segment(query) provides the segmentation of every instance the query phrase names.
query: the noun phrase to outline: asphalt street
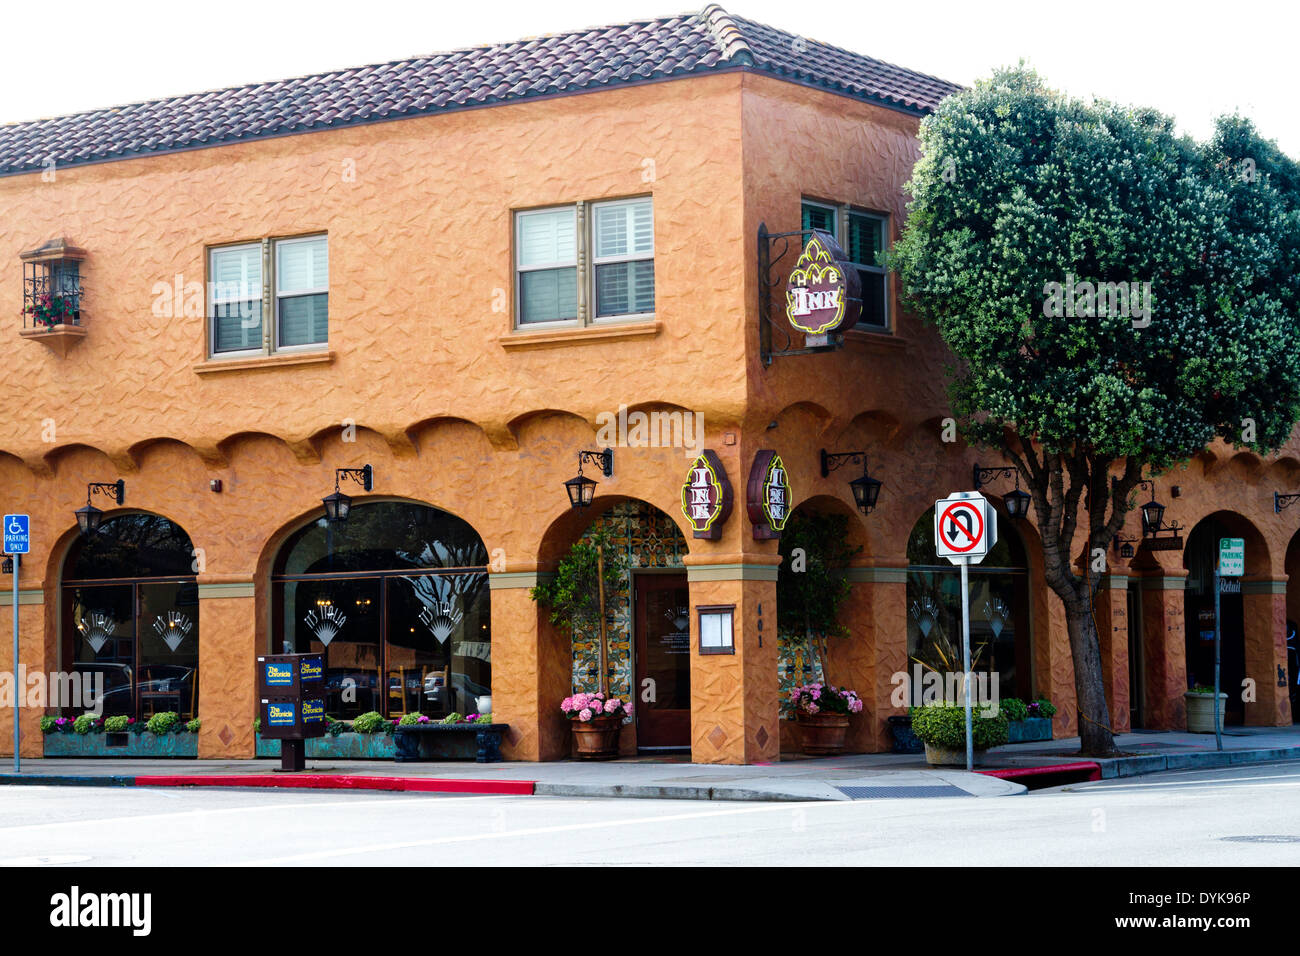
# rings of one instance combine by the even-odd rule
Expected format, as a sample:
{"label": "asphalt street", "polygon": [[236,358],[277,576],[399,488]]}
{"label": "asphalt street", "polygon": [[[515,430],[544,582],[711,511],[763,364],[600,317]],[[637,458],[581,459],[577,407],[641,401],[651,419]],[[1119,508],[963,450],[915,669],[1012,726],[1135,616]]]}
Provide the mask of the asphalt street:
{"label": "asphalt street", "polygon": [[0,866],[176,865],[234,866],[683,864],[795,866],[813,862],[823,865],[1186,865],[1263,866],[1300,864],[1300,761],[1205,771],[1177,772],[1083,784],[1002,798],[950,797],[795,803],[736,803],[704,801],[391,794],[307,791],[0,786]]}

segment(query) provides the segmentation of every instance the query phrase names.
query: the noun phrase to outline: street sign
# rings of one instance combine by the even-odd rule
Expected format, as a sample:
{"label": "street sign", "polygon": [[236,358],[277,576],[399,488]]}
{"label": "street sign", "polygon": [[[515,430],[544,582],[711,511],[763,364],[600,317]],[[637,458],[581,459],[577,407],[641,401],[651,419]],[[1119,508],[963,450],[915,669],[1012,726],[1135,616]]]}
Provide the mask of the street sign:
{"label": "street sign", "polygon": [[8,514],[3,517],[4,535],[4,552],[10,555],[30,553],[30,519],[28,515],[22,514]]}
{"label": "street sign", "polygon": [[969,591],[968,571],[971,563],[979,563],[997,542],[996,513],[986,498],[977,492],[956,492],[936,502],[934,535],[937,555],[961,567],[962,634],[966,767],[969,773],[973,765]]}
{"label": "street sign", "polygon": [[935,502],[935,542],[937,557],[947,557],[954,565],[969,562],[978,563],[986,556],[997,540],[996,513],[986,498],[977,492],[957,492]]}
{"label": "street sign", "polygon": [[1224,577],[1241,577],[1244,573],[1244,538],[1220,538],[1219,543],[1219,576]]}

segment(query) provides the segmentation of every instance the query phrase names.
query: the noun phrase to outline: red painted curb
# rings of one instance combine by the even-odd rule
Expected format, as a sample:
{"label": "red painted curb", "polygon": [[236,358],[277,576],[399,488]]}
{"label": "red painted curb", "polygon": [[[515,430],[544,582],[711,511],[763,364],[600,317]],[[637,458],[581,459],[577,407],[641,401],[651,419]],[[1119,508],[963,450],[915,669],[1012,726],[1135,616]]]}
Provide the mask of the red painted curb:
{"label": "red painted curb", "polygon": [[981,774],[1005,779],[1029,776],[1063,773],[1076,773],[1087,772],[1086,780],[1101,780],[1100,764],[1089,761],[1081,762],[1047,765],[1031,767],[1022,767],[976,771]]}
{"label": "red painted curb", "polygon": [[535,781],[453,779],[418,777],[384,777],[302,773],[298,774],[216,774],[194,775],[139,775],[135,777],[135,786],[180,787],[256,787],[369,790],[524,795],[534,795]]}

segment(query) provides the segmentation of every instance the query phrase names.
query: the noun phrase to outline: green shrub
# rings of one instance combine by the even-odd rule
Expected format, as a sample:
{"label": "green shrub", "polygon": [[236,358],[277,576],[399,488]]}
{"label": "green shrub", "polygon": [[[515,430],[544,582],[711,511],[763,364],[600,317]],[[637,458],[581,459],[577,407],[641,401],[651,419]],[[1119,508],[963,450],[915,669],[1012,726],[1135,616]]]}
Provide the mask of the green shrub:
{"label": "green shrub", "polygon": [[1051,718],[1057,713],[1057,709],[1048,699],[1040,697],[1033,703],[1037,705],[1038,716],[1047,718]]}
{"label": "green shrub", "polygon": [[1029,707],[1025,702],[1017,698],[1008,698],[1000,701],[1000,709],[1006,716],[1008,721],[1020,721],[1026,719],[1029,715]]}
{"label": "green shrub", "polygon": [[[911,708],[912,730],[924,743],[951,750],[965,750],[965,721],[964,708],[956,705],[932,705]],[[1005,712],[1000,710],[996,717],[983,716],[980,707],[974,707],[972,714],[972,726],[975,749],[984,749],[1005,744],[1008,738],[1008,721]]]}
{"label": "green shrub", "polygon": [[1213,695],[1214,693],[1214,688],[1210,685],[1199,684],[1194,686],[1190,689],[1190,693],[1196,694]]}
{"label": "green shrub", "polygon": [[126,715],[116,715],[104,719],[104,728],[106,732],[113,733],[123,733],[128,731],[130,724],[130,718]]}
{"label": "green shrub", "polygon": [[387,727],[387,723],[381,714],[375,710],[358,716],[352,722],[353,730],[358,733],[369,734],[383,732]]}
{"label": "green shrub", "polygon": [[350,728],[349,724],[326,715],[325,717],[326,725],[326,731],[329,736],[336,737]]}
{"label": "green shrub", "polygon": [[457,712],[452,712],[438,722],[442,724],[454,724],[463,720],[463,715]]}
{"label": "green shrub", "polygon": [[196,717],[192,719],[185,724],[185,729],[191,733],[198,733],[201,728],[201,719]]}
{"label": "green shrub", "polygon": [[254,726],[255,734],[260,734],[260,716],[254,719]]}
{"label": "green shrub", "polygon": [[428,722],[429,718],[419,712],[412,712],[402,716],[399,721],[399,726],[406,726],[418,723],[422,721]]}
{"label": "green shrub", "polygon": [[179,720],[179,716],[176,712],[166,711],[157,713],[150,717],[147,723],[147,730],[158,736],[163,736],[170,732]]}
{"label": "green shrub", "polygon": [[484,724],[492,723],[493,718],[491,713],[479,715],[475,723]]}
{"label": "green shrub", "polygon": [[42,734],[49,734],[58,732],[58,718],[51,716],[43,716],[40,721],[40,726]]}
{"label": "green shrub", "polygon": [[75,719],[73,726],[74,731],[79,734],[85,734],[102,729],[102,725],[99,718],[96,714],[87,712],[80,715]]}

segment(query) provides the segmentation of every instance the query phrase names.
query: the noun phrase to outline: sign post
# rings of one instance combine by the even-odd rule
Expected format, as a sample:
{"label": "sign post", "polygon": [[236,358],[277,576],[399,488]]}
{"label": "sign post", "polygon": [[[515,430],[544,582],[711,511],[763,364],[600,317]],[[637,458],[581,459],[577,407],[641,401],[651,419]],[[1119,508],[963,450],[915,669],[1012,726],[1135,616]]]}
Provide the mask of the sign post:
{"label": "sign post", "polygon": [[4,539],[4,552],[13,557],[12,601],[13,611],[13,632],[12,637],[13,677],[15,684],[13,726],[13,764],[15,773],[20,773],[20,710],[21,692],[17,685],[19,670],[19,584],[21,555],[30,551],[30,519],[28,515],[9,514],[3,517]]}
{"label": "sign post", "polygon": [[1216,739],[1216,750],[1221,752],[1223,748],[1220,721],[1220,660],[1221,640],[1220,607],[1221,582],[1224,577],[1240,578],[1244,573],[1244,538],[1221,538],[1219,542],[1219,556],[1214,572],[1214,612],[1215,616],[1213,713]]}
{"label": "sign post", "polygon": [[973,729],[971,685],[970,630],[968,569],[971,562],[980,563],[997,540],[996,513],[986,498],[977,492],[956,492],[935,503],[935,536],[936,554],[959,566],[961,571],[966,768],[969,773],[973,770]]}

